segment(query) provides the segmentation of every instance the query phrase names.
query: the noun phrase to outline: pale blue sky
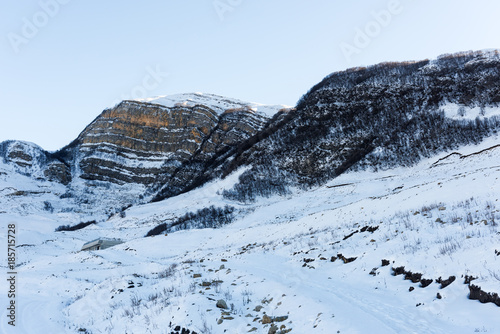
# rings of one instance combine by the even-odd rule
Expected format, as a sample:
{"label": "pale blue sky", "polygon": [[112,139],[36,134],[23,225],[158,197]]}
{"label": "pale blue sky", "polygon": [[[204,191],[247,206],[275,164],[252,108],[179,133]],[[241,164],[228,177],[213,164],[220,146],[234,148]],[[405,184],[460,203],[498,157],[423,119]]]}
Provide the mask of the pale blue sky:
{"label": "pale blue sky", "polygon": [[[113,106],[119,99],[190,92],[207,92],[259,103],[293,105],[313,85],[332,72],[360,65],[368,65],[380,62],[432,58],[444,53],[500,47],[500,4],[491,0],[462,1],[400,0],[370,0],[348,1],[326,0],[148,0],[140,1],[118,0],[24,0],[20,1],[0,0],[0,56],[0,140],[15,139],[35,142],[47,150],[55,150],[69,143],[105,108]],[[360,36],[360,31],[367,31],[371,36]],[[375,18],[382,11],[391,14]],[[34,25],[35,31],[29,31],[29,25]],[[44,5],[58,3],[59,7]]]}

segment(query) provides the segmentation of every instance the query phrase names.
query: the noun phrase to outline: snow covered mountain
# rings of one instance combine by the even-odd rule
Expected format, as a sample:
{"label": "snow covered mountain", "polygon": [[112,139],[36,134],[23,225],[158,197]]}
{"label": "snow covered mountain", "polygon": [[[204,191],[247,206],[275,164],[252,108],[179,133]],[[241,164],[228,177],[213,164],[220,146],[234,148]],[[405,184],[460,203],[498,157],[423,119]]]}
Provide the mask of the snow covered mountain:
{"label": "snow covered mountain", "polygon": [[[500,238],[498,198],[500,186],[500,55],[495,51],[446,55],[432,61],[388,63],[331,74],[307,93],[294,108],[259,105],[207,94],[186,94],[123,102],[99,115],[73,142],[58,152],[47,152],[32,143],[9,141],[0,144],[0,240],[6,243],[8,225],[16,225],[17,317],[16,329],[1,321],[1,333],[449,333],[499,332]],[[80,252],[82,245],[95,238],[119,238],[125,242],[104,250]],[[1,268],[8,270],[4,251]],[[4,308],[1,318],[6,319],[9,311]]]}
{"label": "snow covered mountain", "polygon": [[20,174],[28,176],[37,181],[50,181],[59,182],[67,186],[65,198],[74,198],[79,209],[89,206],[92,212],[111,214],[125,206],[151,200],[159,191],[173,195],[198,185],[198,180],[208,163],[213,161],[233,147],[262,130],[273,114],[290,110],[285,106],[268,106],[207,94],[196,93],[170,96],[139,101],[124,101],[112,108],[105,110],[71,143],[57,152],[46,152],[35,144],[13,141],[0,143],[0,159]]}
{"label": "snow covered mountain", "polygon": [[[102,202],[102,196],[110,198],[108,188],[124,189],[115,192],[116,206],[107,201],[104,211],[109,214],[131,204],[157,201],[189,191],[211,180],[229,175],[238,168],[248,167],[237,185],[225,193],[227,199],[251,201],[262,195],[286,194],[290,188],[323,184],[349,170],[382,169],[413,165],[423,159],[469,144],[477,144],[500,129],[500,57],[497,51],[480,51],[441,56],[438,60],[398,63],[385,63],[365,68],[355,68],[329,75],[301,98],[296,108],[281,106],[265,106],[209,94],[193,93],[123,102],[102,112],[72,143],[57,152],[48,153],[32,145],[12,142],[3,143],[0,148],[5,162],[13,164],[23,174],[67,184],[68,195],[96,209]],[[92,189],[89,196],[81,195]],[[132,192],[126,189],[135,184]]]}

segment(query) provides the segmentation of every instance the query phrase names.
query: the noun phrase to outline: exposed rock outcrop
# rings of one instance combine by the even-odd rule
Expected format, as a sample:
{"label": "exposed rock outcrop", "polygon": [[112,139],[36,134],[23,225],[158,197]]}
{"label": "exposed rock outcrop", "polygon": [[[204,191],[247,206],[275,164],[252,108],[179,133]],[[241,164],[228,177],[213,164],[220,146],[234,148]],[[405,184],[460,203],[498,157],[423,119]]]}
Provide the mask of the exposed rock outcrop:
{"label": "exposed rock outcrop", "polygon": [[35,144],[21,141],[7,141],[0,143],[0,159],[2,159],[4,163],[12,165],[14,167],[15,171],[23,175],[30,176],[37,179],[45,179],[49,181],[54,181],[67,184],[71,181],[71,175],[69,166],[51,156],[51,154]]}

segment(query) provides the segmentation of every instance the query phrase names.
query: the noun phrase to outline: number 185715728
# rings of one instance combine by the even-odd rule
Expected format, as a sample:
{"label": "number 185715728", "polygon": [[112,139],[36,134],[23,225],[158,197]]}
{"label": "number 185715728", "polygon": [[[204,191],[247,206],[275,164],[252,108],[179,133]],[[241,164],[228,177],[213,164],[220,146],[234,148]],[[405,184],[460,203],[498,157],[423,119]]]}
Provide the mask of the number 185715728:
{"label": "number 185715728", "polygon": [[16,244],[16,225],[14,224],[8,224],[8,236],[7,240],[8,254],[7,253],[8,261],[8,266],[10,270],[14,270],[15,268],[16,256],[15,248]]}

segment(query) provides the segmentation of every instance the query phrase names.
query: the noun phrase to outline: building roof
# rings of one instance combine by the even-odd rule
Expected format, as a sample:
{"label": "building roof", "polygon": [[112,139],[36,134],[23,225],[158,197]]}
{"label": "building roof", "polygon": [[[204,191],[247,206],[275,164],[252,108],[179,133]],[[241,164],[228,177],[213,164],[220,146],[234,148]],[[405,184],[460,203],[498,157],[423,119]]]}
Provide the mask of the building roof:
{"label": "building roof", "polygon": [[120,239],[108,238],[102,237],[86,242],[82,247],[82,249],[88,248],[97,245],[101,245],[105,243],[109,245],[114,245],[119,244],[124,242]]}

